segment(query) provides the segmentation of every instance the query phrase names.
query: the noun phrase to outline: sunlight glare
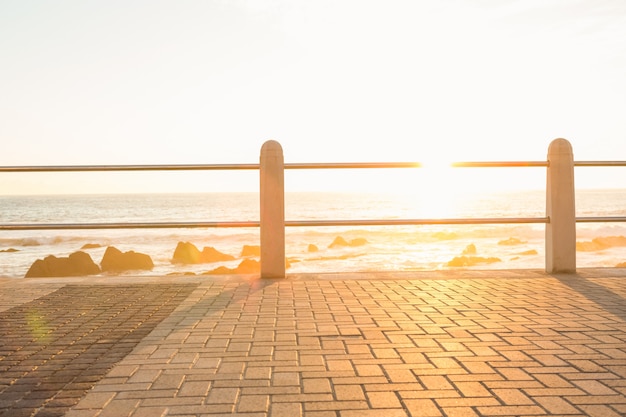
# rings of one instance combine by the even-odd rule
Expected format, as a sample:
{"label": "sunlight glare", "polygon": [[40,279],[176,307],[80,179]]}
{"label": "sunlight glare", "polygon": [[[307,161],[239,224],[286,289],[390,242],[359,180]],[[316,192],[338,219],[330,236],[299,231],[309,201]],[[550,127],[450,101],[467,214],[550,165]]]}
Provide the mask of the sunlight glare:
{"label": "sunlight glare", "polygon": [[414,176],[415,186],[412,193],[408,194],[415,218],[444,218],[455,217],[456,215],[461,196],[468,191],[463,187],[459,187],[459,172],[454,172],[451,161],[441,157],[440,153],[435,157],[431,157],[420,163],[420,168],[416,170]]}

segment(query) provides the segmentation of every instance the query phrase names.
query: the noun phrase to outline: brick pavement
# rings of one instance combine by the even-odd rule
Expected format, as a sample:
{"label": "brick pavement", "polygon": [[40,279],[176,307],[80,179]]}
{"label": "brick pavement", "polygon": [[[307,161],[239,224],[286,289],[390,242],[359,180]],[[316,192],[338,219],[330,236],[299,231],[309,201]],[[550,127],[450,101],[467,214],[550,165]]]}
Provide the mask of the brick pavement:
{"label": "brick pavement", "polygon": [[[62,416],[74,405],[118,362],[131,352],[134,347],[164,318],[192,292],[196,285],[120,285],[92,286],[72,285],[64,286],[41,297],[19,305],[0,313],[0,416]],[[42,287],[38,285],[25,294],[38,294]]]}
{"label": "brick pavement", "polygon": [[[66,415],[70,417],[143,416],[214,416],[218,415],[340,417],[363,416],[501,416],[565,415],[612,416],[626,415],[626,269],[595,269],[579,271],[578,275],[550,276],[538,271],[487,271],[301,275],[282,280],[208,277],[181,278],[180,283],[193,284],[193,291],[98,382]],[[88,291],[93,284],[85,282],[82,286]]]}

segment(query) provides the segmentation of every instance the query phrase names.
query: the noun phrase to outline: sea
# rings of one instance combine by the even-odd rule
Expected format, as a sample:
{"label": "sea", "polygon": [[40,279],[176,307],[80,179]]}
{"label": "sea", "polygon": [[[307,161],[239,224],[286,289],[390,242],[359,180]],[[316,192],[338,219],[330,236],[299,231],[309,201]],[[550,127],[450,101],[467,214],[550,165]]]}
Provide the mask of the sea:
{"label": "sea", "polygon": [[[455,225],[291,227],[286,228],[286,255],[290,265],[286,273],[308,273],[466,269],[543,269],[545,265],[545,224],[518,224],[478,225]],[[51,255],[62,257],[80,250],[87,252],[98,265],[107,247],[114,246],[122,251],[133,251],[148,254],[156,265],[152,271],[131,271],[135,275],[202,274],[223,266],[234,269],[246,256],[242,254],[244,246],[258,246],[260,240],[258,228],[220,228],[86,230],[22,231],[0,230],[0,278],[22,278],[35,260]],[[228,193],[163,194],[41,195],[19,196],[0,196],[0,224],[47,223],[177,222],[259,221],[259,193]],[[526,217],[545,217],[545,190],[452,193],[436,204],[431,198],[399,193],[330,192],[288,192],[285,196],[285,220],[331,220]],[[578,223],[577,228],[577,267],[614,267],[626,261],[626,222]],[[576,216],[626,217],[626,189],[576,190]],[[191,242],[199,248],[211,247],[236,258],[232,261],[192,265],[173,264],[172,257],[178,242]],[[330,245],[339,237],[359,245],[337,246]],[[602,245],[593,245],[594,240],[608,237]],[[464,255],[467,262],[453,262]]]}

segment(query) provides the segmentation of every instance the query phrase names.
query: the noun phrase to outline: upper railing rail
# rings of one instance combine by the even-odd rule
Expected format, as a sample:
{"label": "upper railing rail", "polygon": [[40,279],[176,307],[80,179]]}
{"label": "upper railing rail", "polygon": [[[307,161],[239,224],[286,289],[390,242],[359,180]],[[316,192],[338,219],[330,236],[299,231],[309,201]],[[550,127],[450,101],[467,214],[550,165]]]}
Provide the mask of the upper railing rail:
{"label": "upper railing rail", "polygon": [[174,171],[213,170],[259,170],[259,164],[192,164],[168,165],[80,165],[70,166],[66,165],[56,166],[0,166],[0,172],[91,172],[114,171]]}
{"label": "upper railing rail", "polygon": [[[0,166],[0,172],[95,172],[118,171],[189,171],[202,170],[206,171],[217,170],[258,170],[261,164],[166,164],[144,165],[76,165],[42,166]],[[284,163],[284,169],[359,169],[422,168],[428,165],[418,162],[340,162],[338,163]],[[491,168],[514,167],[545,167],[549,165],[548,161],[461,161],[449,163],[449,166],[459,168]],[[626,161],[574,161],[574,166],[583,167],[626,167]]]}

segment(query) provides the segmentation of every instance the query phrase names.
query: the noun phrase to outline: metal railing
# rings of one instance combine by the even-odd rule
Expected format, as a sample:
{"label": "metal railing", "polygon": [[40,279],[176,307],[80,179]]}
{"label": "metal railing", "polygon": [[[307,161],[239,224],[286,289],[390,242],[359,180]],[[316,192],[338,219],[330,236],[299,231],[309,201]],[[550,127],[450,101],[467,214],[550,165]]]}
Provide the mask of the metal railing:
{"label": "metal railing", "polygon": [[259,221],[181,222],[69,223],[18,223],[0,224],[0,231],[108,229],[236,228],[260,227],[261,231],[261,277],[285,277],[285,254],[284,233],[285,227],[362,226],[447,225],[484,224],[546,224],[546,272],[575,272],[575,223],[626,222],[626,217],[574,217],[574,194],[573,167],[626,167],[626,161],[573,161],[571,146],[565,139],[557,139],[550,144],[547,161],[453,162],[451,167],[460,168],[544,167],[548,170],[546,193],[546,217],[488,218],[390,219],[334,220],[300,220],[284,221],[284,170],[353,169],[422,168],[423,164],[416,162],[362,162],[340,163],[284,163],[282,149],[278,142],[268,141],[263,145],[259,164],[192,164],[170,165],[87,165],[65,166],[0,166],[0,173],[53,172],[174,171],[260,170],[260,195],[261,217]]}

